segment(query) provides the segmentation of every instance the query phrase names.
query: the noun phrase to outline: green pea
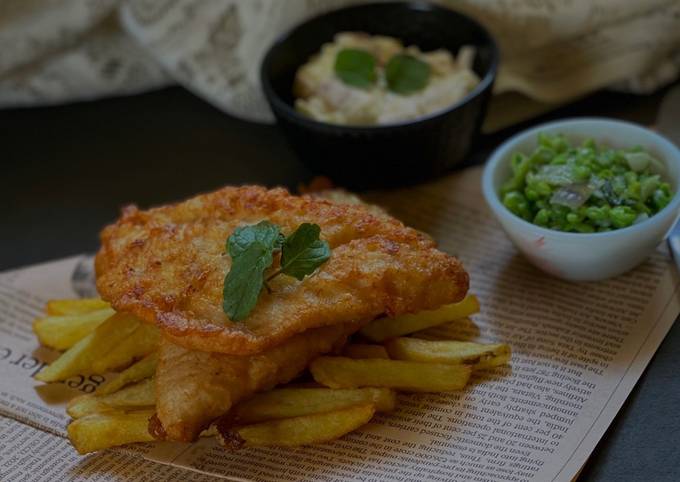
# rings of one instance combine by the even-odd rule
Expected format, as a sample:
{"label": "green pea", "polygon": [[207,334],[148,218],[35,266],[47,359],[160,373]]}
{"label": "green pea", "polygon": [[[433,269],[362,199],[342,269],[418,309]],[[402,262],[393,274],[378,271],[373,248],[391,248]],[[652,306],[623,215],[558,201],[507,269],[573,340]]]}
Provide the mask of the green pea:
{"label": "green pea", "polygon": [[627,184],[631,184],[638,181],[638,176],[636,172],[632,171],[628,171],[624,173],[624,178]]}
{"label": "green pea", "polygon": [[569,159],[569,155],[566,153],[561,153],[554,157],[549,163],[553,165],[563,165],[568,163]]}
{"label": "green pea", "polygon": [[595,232],[595,228],[592,226],[588,224],[584,223],[576,223],[574,226],[574,230],[581,233],[591,233]]}
{"label": "green pea", "polygon": [[574,174],[576,178],[580,181],[584,181],[589,179],[591,174],[591,170],[588,166],[584,165],[576,165],[573,169]]}
{"label": "green pea", "polygon": [[537,139],[538,145],[541,146],[551,148],[552,146],[552,136],[546,133],[542,132],[538,134]]}
{"label": "green pea", "polygon": [[569,148],[569,144],[563,136],[559,135],[551,135],[544,133],[539,133],[538,138],[538,145],[553,150],[559,153],[564,151]]}
{"label": "green pea", "polygon": [[601,166],[606,167],[611,165],[615,162],[616,156],[615,152],[611,149],[607,149],[599,153],[597,157],[597,161]]}
{"label": "green pea", "polygon": [[658,189],[654,191],[653,198],[653,204],[655,208],[659,211],[669,204],[670,198],[662,189]]}
{"label": "green pea", "polygon": [[640,199],[641,193],[641,183],[637,181],[633,181],[635,182],[629,183],[629,184],[625,194],[629,199],[633,199],[636,200]]}
{"label": "green pea", "polygon": [[579,223],[582,219],[582,217],[575,213],[570,213],[566,215],[566,220],[571,224],[575,224]]}
{"label": "green pea", "polygon": [[618,206],[610,209],[610,218],[614,227],[619,228],[626,227],[632,225],[636,218],[637,218],[637,214],[630,207],[626,206]]}
{"label": "green pea", "polygon": [[599,177],[603,179],[610,179],[614,177],[614,174],[612,170],[608,169],[604,169],[598,173],[598,177]]}
{"label": "green pea", "polygon": [[532,154],[531,159],[533,163],[541,164],[545,164],[550,162],[555,156],[555,151],[549,148],[543,147],[541,146]]}
{"label": "green pea", "polygon": [[625,179],[620,175],[616,175],[618,176],[614,176],[611,180],[611,184],[614,192],[615,193],[620,196],[621,195],[625,192],[627,187],[626,184]]}
{"label": "green pea", "polygon": [[524,194],[527,200],[531,201],[535,201],[539,199],[539,195],[538,194],[535,190],[530,187],[528,187],[524,189]]}
{"label": "green pea", "polygon": [[588,218],[594,221],[599,221],[605,218],[606,217],[601,210],[602,209],[594,206],[592,206],[587,208],[586,215]]}
{"label": "green pea", "polygon": [[595,157],[595,152],[593,149],[586,147],[582,147],[577,151],[578,153],[578,157],[583,160],[590,159],[594,159]]}
{"label": "green pea", "polygon": [[516,153],[512,156],[511,161],[511,167],[514,173],[517,173],[522,162],[527,156],[524,155],[520,153]]}
{"label": "green pea", "polygon": [[551,195],[552,193],[552,189],[550,185],[546,182],[544,181],[540,181],[535,183],[532,187],[540,196],[547,197]]}
{"label": "green pea", "polygon": [[531,167],[532,162],[532,158],[524,156],[520,154],[513,157],[512,161],[514,174],[512,178],[503,186],[502,192],[505,193],[510,191],[522,189],[525,183],[525,178]]}
{"label": "green pea", "polygon": [[653,214],[652,209],[643,202],[639,201],[635,204],[634,209],[636,210],[641,214],[645,214],[649,215]]}
{"label": "green pea", "polygon": [[547,226],[550,220],[550,212],[546,209],[540,209],[536,214],[533,220],[533,223],[542,226]]}
{"label": "green pea", "polygon": [[503,204],[511,211],[515,214],[529,221],[532,217],[529,208],[529,204],[524,196],[520,192],[516,191],[512,191],[505,194],[503,200]]}
{"label": "green pea", "polygon": [[583,141],[582,146],[583,147],[588,148],[594,151],[598,150],[597,149],[597,145],[594,139],[590,138],[588,138]]}

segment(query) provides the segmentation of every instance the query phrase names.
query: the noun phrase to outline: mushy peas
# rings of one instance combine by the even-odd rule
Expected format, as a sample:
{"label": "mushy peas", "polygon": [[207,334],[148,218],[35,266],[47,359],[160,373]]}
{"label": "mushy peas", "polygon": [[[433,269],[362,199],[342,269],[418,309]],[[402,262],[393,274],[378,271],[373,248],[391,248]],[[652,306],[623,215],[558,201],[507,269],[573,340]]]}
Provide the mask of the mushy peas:
{"label": "mushy peas", "polygon": [[642,147],[618,149],[587,139],[579,145],[570,144],[562,135],[539,134],[537,146],[531,153],[515,153],[511,159],[512,174],[501,189],[502,203],[514,214],[536,225],[562,231],[584,233],[603,232],[627,227],[642,221],[657,213],[669,203],[673,195],[669,183],[664,180],[665,165]]}

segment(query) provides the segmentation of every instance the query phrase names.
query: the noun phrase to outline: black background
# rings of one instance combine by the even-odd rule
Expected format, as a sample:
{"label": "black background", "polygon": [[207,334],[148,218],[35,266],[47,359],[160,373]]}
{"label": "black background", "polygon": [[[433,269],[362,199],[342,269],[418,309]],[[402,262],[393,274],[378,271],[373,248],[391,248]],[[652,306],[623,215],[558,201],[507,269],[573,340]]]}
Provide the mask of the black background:
{"label": "black background", "polygon": [[[312,176],[296,159],[275,127],[253,124],[231,118],[180,88],[174,87],[148,94],[54,107],[0,110],[0,270],[12,268],[97,249],[99,228],[116,218],[120,207],[133,201],[143,207],[179,199],[226,184],[254,183],[295,187]],[[674,326],[642,378],[584,469],[580,481],[674,481],[680,478],[680,380],[677,374],[680,369],[680,327]],[[487,137],[470,158],[470,163],[483,162],[493,147],[516,131],[546,120],[580,115],[616,117],[650,125],[654,120],[663,91],[650,96],[638,96],[601,92],[542,117]]]}

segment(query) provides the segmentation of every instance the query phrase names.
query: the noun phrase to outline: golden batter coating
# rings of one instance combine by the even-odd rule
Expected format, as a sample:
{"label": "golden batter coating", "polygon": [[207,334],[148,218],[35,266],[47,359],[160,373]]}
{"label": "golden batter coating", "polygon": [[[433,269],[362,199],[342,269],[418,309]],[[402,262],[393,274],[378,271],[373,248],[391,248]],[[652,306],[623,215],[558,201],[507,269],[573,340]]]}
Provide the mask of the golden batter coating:
{"label": "golden batter coating", "polygon": [[[102,246],[96,258],[97,286],[100,293],[118,311],[129,312],[160,327],[170,341],[190,349],[241,355],[258,353],[310,328],[350,322],[366,322],[383,315],[391,316],[433,308],[462,300],[468,288],[468,276],[457,259],[437,250],[432,240],[389,216],[373,213],[366,206],[337,203],[307,196],[293,196],[283,189],[267,190],[261,186],[229,187],[176,204],[143,211],[133,207],[127,207],[118,221],[104,229],[101,235]],[[321,227],[321,235],[332,247],[331,257],[315,274],[300,281],[280,275],[271,282],[272,293],[263,292],[251,314],[241,322],[231,322],[222,309],[223,281],[232,264],[225,247],[227,238],[237,227],[256,223],[266,219],[280,226],[285,235],[291,234],[302,222],[315,223]]]}
{"label": "golden batter coating", "polygon": [[[359,328],[355,323],[317,328],[294,336],[277,346],[256,355],[238,356],[189,350],[173,344],[166,340],[161,341],[156,378],[157,416],[166,439],[181,441],[192,441],[215,419],[227,413],[234,404],[260,391],[264,391],[291,380],[301,373],[313,359],[343,345],[348,335]],[[158,434],[158,426],[153,431]]]}

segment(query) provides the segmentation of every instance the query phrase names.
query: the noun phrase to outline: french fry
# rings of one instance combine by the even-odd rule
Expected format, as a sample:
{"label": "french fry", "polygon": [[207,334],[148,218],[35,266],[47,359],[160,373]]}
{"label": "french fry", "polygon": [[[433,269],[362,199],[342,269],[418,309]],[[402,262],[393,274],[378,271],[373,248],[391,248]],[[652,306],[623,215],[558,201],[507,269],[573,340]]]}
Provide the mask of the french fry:
{"label": "french fry", "polygon": [[130,365],[134,360],[142,358],[157,349],[160,335],[157,326],[144,323],[141,323],[128,337],[123,340],[109,352],[94,360],[92,366],[92,370],[96,373],[104,373],[108,371],[120,369]]}
{"label": "french fry", "polygon": [[463,365],[457,365],[435,364],[396,360],[374,359],[364,359],[360,360],[341,357],[319,357],[311,363],[310,370],[315,380],[331,388],[354,388],[370,386],[375,387],[387,387],[414,392],[442,392],[462,389],[468,381],[471,371],[470,367]]}
{"label": "french fry", "polygon": [[435,341],[412,338],[394,338],[386,342],[385,346],[391,357],[395,359],[429,363],[458,364],[470,365],[474,369],[489,368],[506,364],[510,361],[511,353],[510,347],[506,344],[485,344],[448,340]]}
{"label": "french fry", "polygon": [[218,438],[225,447],[231,449],[237,449],[243,446],[274,446],[293,447],[328,442],[336,439],[366,424],[372,417],[375,412],[374,404],[363,404],[344,409],[328,412],[283,419],[224,429],[218,425]]}
{"label": "french fry", "polygon": [[389,355],[384,346],[380,345],[364,344],[347,344],[342,351],[344,357],[359,359],[374,358],[379,358],[388,359]]}
{"label": "french fry", "polygon": [[155,407],[155,389],[154,380],[150,378],[133,385],[128,386],[116,392],[105,395],[89,394],[80,396],[70,400],[67,406],[67,413],[73,418],[78,418],[95,413],[104,413],[118,409],[151,408]]}
{"label": "french fry", "polygon": [[110,304],[98,298],[85,298],[81,299],[59,299],[47,301],[46,309],[47,314],[51,316],[72,315],[84,314],[93,311],[110,308]]}
{"label": "french fry", "polygon": [[480,335],[480,331],[476,324],[469,317],[465,317],[459,319],[416,332],[410,335],[411,337],[429,340],[446,340],[467,341],[477,339]]}
{"label": "french fry", "polygon": [[334,411],[356,405],[371,403],[375,405],[376,411],[383,412],[394,410],[396,403],[396,395],[392,390],[385,388],[336,389],[322,388],[281,388],[262,393],[236,406],[230,414],[236,424],[250,424],[265,421]]}
{"label": "french fry", "polygon": [[49,382],[60,381],[79,374],[93,373],[92,366],[96,359],[106,354],[134,331],[141,323],[136,317],[127,314],[117,313],[98,326],[94,331],[79,341],[64,353],[50,365],[42,369],[35,377],[38,381]]}
{"label": "french fry", "polygon": [[389,338],[396,337],[408,334],[457,319],[466,317],[479,311],[479,303],[476,295],[467,295],[461,302],[453,304],[445,305],[435,310],[425,311],[413,314],[409,314],[398,316],[394,318],[382,318],[375,320],[363,327],[360,333],[371,340],[377,342],[381,342]]}
{"label": "french fry", "polygon": [[81,455],[103,449],[135,442],[144,442],[154,440],[148,429],[148,420],[154,414],[154,410],[145,410],[129,412],[114,412],[103,414],[92,414],[72,421],[67,428],[69,438],[76,449]]}
{"label": "french fry", "polygon": [[141,360],[135,363],[123,371],[114,378],[99,387],[96,392],[97,395],[106,395],[116,392],[125,386],[153,376],[155,375],[156,368],[158,361],[158,352],[153,352]]}
{"label": "french fry", "polygon": [[50,347],[59,350],[66,350],[93,331],[98,326],[115,313],[114,309],[108,308],[102,309],[75,314],[50,316],[36,319],[33,324],[33,329],[42,345]]}

